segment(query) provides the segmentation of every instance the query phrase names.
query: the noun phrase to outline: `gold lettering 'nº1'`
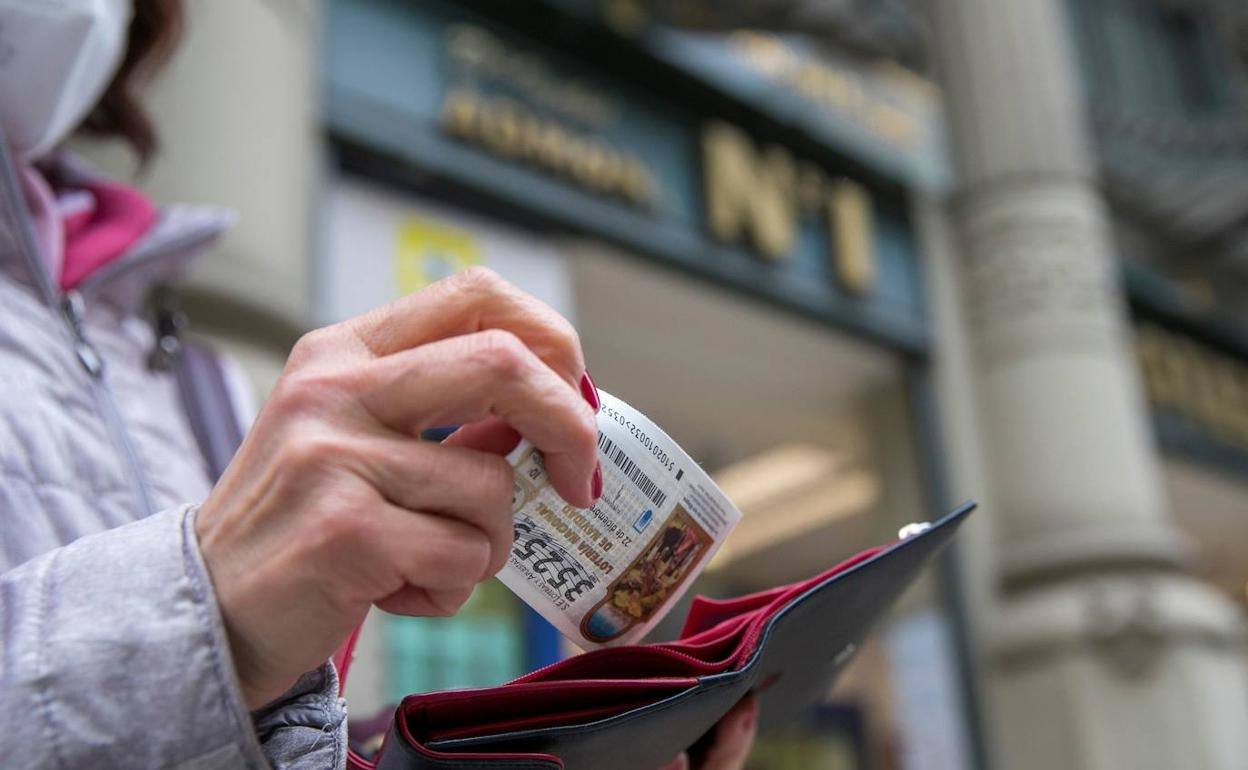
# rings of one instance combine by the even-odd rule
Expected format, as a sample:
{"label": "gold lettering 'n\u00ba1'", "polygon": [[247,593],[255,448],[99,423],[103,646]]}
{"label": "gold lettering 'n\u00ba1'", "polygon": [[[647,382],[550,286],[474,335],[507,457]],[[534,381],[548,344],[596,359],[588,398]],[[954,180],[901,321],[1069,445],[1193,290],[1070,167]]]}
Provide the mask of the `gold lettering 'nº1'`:
{"label": "gold lettering 'n\u00ba1'", "polygon": [[778,145],[757,146],[743,130],[719,120],[706,125],[703,136],[704,185],[708,226],[714,237],[726,243],[747,245],[767,261],[781,262],[791,257],[804,216],[822,216],[827,226],[828,255],[834,276],[846,291],[859,296],[871,292],[877,277],[872,200],[869,192],[861,184],[847,179],[831,179],[813,163],[798,163],[786,149]]}

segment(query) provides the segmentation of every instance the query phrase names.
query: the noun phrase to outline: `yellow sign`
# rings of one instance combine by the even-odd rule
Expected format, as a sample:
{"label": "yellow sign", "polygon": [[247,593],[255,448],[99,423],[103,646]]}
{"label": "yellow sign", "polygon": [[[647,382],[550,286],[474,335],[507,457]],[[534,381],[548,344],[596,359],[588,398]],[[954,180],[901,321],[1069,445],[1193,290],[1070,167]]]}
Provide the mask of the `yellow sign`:
{"label": "yellow sign", "polygon": [[395,257],[396,281],[400,292],[406,295],[465,268],[482,263],[482,256],[476,240],[471,232],[419,217],[408,217],[401,221],[397,231]]}
{"label": "yellow sign", "polygon": [[873,214],[871,196],[863,186],[845,178],[832,178],[812,163],[798,162],[786,148],[774,144],[758,147],[742,130],[717,120],[706,127],[703,139],[705,194],[709,227],[715,238],[728,243],[746,243],[765,259],[778,262],[789,258],[796,243],[802,216],[821,216],[828,227],[829,255],[835,275],[846,290],[854,294],[866,294],[873,287],[876,274],[873,241]]}

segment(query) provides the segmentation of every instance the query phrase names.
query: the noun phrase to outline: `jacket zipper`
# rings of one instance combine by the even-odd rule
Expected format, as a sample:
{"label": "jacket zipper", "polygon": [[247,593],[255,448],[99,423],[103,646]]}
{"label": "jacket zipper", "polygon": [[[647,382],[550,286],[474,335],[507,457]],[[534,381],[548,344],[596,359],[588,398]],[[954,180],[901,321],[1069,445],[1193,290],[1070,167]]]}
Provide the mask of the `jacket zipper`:
{"label": "jacket zipper", "polygon": [[75,354],[91,382],[91,389],[97,405],[97,410],[122,453],[134,491],[147,516],[156,512],[142,469],[141,463],[112,392],[103,378],[104,361],[86,335],[83,323],[84,308],[81,294],[74,289],[65,294],[61,305],[62,313],[70,328],[74,341]]}
{"label": "jacket zipper", "polygon": [[40,260],[32,223],[23,203],[23,195],[7,144],[0,137],[0,182],[3,186],[3,196],[10,220],[18,231],[18,247],[48,307],[59,311],[70,334],[75,356],[86,373],[97,409],[116,448],[120,450],[135,497],[147,516],[154,513],[153,504],[139,459],[114,397],[103,377],[104,361],[86,336],[83,324],[83,303],[80,293],[70,291],[61,302]]}

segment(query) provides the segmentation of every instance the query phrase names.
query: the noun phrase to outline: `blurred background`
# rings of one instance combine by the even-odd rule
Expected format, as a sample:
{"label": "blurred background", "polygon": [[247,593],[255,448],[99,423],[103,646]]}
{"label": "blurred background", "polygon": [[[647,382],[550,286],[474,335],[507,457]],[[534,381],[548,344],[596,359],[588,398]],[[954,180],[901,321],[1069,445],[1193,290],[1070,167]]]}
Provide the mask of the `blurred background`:
{"label": "blurred background", "polygon": [[[138,180],[157,200],[219,202],[240,212],[239,225],[182,289],[195,328],[240,360],[263,398],[300,333],[366,310],[470,265],[486,264],[575,320],[596,382],[646,412],[716,476],[746,516],[695,591],[748,592],[808,576],[970,496],[983,504],[959,543],[877,630],[822,706],[759,742],[750,768],[1242,768],[1248,760],[1248,661],[1243,618],[1248,580],[1248,7],[1240,0],[711,0],[203,0],[191,3],[187,40],[150,95],[164,150]],[[557,634],[495,582],[449,621],[372,616],[348,692],[353,715],[367,716],[412,691],[500,683],[568,653]],[[78,148],[115,174],[135,173],[121,147],[81,141]]]}

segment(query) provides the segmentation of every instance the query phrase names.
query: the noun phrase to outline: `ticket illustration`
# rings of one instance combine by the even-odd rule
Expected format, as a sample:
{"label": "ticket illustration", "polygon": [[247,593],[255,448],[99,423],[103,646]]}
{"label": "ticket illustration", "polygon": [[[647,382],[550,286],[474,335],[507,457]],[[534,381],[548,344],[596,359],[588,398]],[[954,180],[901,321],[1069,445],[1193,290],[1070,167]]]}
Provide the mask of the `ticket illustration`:
{"label": "ticket illustration", "polygon": [[548,483],[541,453],[524,440],[507,457],[515,471],[513,501],[515,540],[510,557],[498,577],[516,594],[581,648],[633,643],[645,635],[664,616],[687,589],[740,519],[741,513],[694,461],[645,416],[608,392],[599,390],[602,406],[598,416],[598,452],[603,478],[603,495],[591,508],[583,509],[565,503]]}

